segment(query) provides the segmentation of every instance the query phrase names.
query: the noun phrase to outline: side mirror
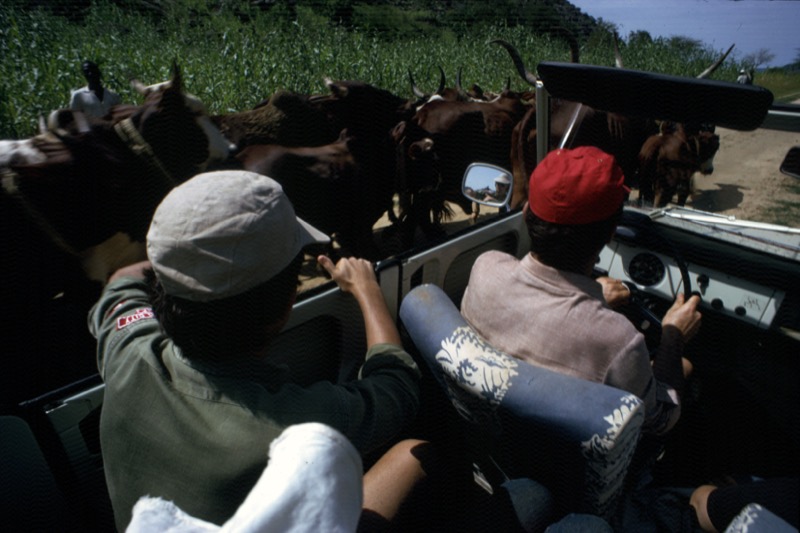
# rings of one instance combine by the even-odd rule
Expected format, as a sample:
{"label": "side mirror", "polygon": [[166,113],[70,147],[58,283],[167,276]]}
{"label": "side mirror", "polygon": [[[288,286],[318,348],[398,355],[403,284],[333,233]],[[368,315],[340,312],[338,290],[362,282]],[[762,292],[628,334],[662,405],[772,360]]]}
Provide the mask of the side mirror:
{"label": "side mirror", "polygon": [[493,207],[502,208],[507,207],[511,197],[513,178],[510,172],[498,166],[485,163],[471,163],[465,172],[462,184],[462,192],[466,198],[477,203]]}
{"label": "side mirror", "polygon": [[790,148],[781,165],[780,170],[782,173],[795,178],[800,179],[800,146],[795,146]]}

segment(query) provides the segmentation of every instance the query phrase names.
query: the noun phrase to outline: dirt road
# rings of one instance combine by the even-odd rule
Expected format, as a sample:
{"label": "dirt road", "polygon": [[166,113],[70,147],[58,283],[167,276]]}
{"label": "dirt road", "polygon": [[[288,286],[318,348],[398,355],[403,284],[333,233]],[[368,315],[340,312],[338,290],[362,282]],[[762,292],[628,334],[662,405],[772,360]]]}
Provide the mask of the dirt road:
{"label": "dirt road", "polygon": [[687,205],[701,210],[732,215],[738,218],[800,227],[800,180],[780,173],[779,167],[790,147],[800,145],[800,133],[769,130],[758,130],[746,132],[717,128],[717,132],[720,136],[720,149],[714,161],[715,172],[707,176],[695,174],[693,193]]}

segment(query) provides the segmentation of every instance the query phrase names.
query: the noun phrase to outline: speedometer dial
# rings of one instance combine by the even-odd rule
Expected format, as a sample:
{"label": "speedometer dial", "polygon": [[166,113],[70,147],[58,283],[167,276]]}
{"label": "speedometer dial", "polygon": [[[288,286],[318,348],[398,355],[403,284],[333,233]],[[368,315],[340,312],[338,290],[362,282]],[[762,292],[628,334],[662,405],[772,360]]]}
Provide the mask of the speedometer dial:
{"label": "speedometer dial", "polygon": [[639,253],[632,258],[628,266],[628,274],[632,280],[638,284],[645,286],[650,286],[658,284],[664,279],[666,271],[663,263],[660,258],[651,253]]}

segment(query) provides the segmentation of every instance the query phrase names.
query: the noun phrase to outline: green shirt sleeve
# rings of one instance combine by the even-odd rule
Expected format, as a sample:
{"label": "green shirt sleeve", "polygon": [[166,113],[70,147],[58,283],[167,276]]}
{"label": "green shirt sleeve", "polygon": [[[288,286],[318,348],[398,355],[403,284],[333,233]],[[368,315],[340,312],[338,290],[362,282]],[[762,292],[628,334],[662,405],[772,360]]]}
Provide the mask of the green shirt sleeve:
{"label": "green shirt sleeve", "polygon": [[124,348],[135,343],[147,343],[157,341],[164,336],[147,299],[144,281],[136,278],[120,278],[108,284],[104,289],[98,301],[89,312],[88,319],[89,332],[98,340],[97,355],[98,371],[104,380],[116,363],[116,358]]}

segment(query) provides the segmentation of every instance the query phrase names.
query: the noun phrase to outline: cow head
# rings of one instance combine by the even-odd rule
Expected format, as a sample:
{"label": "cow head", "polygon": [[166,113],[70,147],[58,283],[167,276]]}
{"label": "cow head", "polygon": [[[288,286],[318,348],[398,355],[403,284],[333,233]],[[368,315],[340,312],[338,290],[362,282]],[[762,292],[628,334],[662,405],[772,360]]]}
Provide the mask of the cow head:
{"label": "cow head", "polygon": [[[133,118],[141,135],[159,152],[159,156],[176,165],[174,169],[179,175],[176,179],[180,181],[204,170],[211,164],[227,160],[234,147],[223,135],[209,116],[205,105],[195,96],[183,90],[181,73],[177,64],[173,64],[173,74],[170,80],[145,87],[139,80],[132,80],[132,86],[145,98],[144,103]],[[176,158],[170,155],[175,151],[185,149],[191,151]]]}
{"label": "cow head", "polygon": [[720,137],[715,132],[715,126],[710,124],[683,124],[682,130],[690,151],[697,162],[697,169],[701,174],[706,175],[713,173],[714,169],[713,160],[720,146]]}
{"label": "cow head", "polygon": [[[227,157],[227,143],[220,151],[213,146],[225,141],[200,108],[182,93],[180,75],[177,69],[173,79],[157,91],[150,91],[141,106],[118,106],[109,117],[89,121],[81,120],[82,115],[59,113],[50,123],[62,126],[24,141],[24,148],[35,151],[23,159],[10,157],[3,175],[3,189],[18,207],[18,223],[28,223],[41,228],[60,249],[89,260],[95,256],[95,248],[119,233],[124,233],[130,241],[143,242],[153,211],[165,194],[176,184],[203,170],[215,158]],[[91,267],[101,282],[115,264],[106,269]],[[118,251],[106,256],[115,260]]]}
{"label": "cow head", "polygon": [[409,102],[388,91],[360,81],[336,81],[326,78],[325,83],[331,93],[324,96],[312,96],[310,101],[325,112],[336,132],[346,128],[358,137],[379,139],[383,141],[390,141],[390,132],[392,127],[404,118],[405,114],[409,112]]}

